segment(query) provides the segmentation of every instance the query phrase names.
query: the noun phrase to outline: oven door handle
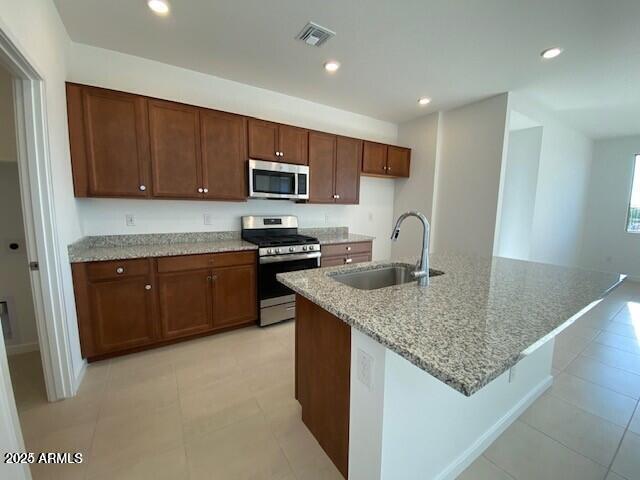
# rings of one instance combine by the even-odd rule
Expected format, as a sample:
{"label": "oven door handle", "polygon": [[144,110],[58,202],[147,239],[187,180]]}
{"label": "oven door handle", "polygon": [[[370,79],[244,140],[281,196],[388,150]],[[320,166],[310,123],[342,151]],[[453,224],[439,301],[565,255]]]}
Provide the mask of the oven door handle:
{"label": "oven door handle", "polygon": [[313,252],[293,254],[277,255],[259,257],[259,264],[279,263],[289,261],[302,260],[306,259],[321,258],[321,252],[317,252]]}

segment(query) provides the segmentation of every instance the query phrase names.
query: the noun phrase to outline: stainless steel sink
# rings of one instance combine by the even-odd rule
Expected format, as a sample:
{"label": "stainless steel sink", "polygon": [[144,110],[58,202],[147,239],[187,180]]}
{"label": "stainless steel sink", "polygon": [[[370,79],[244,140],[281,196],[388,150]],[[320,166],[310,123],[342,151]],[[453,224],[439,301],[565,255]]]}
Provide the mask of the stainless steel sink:
{"label": "stainless steel sink", "polygon": [[[365,290],[373,290],[415,281],[412,272],[415,271],[415,266],[407,264],[397,264],[393,265],[385,266],[360,271],[336,274],[332,276],[334,280],[354,288]],[[437,270],[429,269],[429,277],[443,275],[443,272]]]}

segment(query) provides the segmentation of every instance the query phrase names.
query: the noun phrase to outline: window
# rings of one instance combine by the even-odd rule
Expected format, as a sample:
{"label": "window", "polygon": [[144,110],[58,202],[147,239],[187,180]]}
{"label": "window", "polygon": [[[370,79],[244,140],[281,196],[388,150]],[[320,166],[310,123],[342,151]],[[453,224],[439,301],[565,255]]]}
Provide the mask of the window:
{"label": "window", "polygon": [[632,187],[629,209],[627,223],[627,231],[633,233],[640,233],[640,154],[635,156],[635,162]]}

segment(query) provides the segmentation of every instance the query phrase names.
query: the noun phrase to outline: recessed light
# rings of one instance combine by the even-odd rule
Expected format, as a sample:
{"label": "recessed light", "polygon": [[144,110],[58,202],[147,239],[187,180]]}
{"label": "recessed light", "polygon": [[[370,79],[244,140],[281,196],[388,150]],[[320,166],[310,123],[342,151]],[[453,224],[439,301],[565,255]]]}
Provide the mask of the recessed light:
{"label": "recessed light", "polygon": [[327,61],[324,65],[325,70],[330,73],[333,73],[337,71],[340,67],[340,63],[336,61]]}
{"label": "recessed light", "polygon": [[159,15],[165,15],[169,13],[169,7],[168,3],[164,0],[148,0],[147,3],[148,7],[155,13]]}
{"label": "recessed light", "polygon": [[431,101],[431,99],[427,97],[420,97],[418,101],[419,105],[424,106],[430,103]]}
{"label": "recessed light", "polygon": [[543,50],[540,55],[544,59],[552,59],[560,55],[563,51],[563,49],[558,47],[554,47]]}

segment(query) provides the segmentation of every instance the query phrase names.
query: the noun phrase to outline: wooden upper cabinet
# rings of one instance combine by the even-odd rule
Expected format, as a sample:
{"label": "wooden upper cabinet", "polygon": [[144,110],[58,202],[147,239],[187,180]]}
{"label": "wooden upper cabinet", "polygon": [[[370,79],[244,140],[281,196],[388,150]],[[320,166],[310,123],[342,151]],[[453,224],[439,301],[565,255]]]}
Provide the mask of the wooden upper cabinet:
{"label": "wooden upper cabinet", "polygon": [[386,175],[387,157],[387,145],[368,141],[364,141],[362,167],[362,172],[367,174],[380,175]]}
{"label": "wooden upper cabinet", "polygon": [[213,312],[212,308],[214,281],[210,270],[192,270],[188,271],[165,273],[158,274],[159,307],[162,333],[162,337],[168,339],[191,335],[207,331],[212,328],[212,318]]}
{"label": "wooden upper cabinet", "polygon": [[352,204],[357,204],[359,200],[360,178],[363,144],[362,140],[338,136],[337,139],[335,177],[335,203]]}
{"label": "wooden upper cabinet", "polygon": [[247,122],[245,117],[211,110],[202,110],[200,114],[200,135],[202,147],[202,159],[205,194],[205,198],[232,200],[244,200],[248,197],[247,174]]}
{"label": "wooden upper cabinet", "polygon": [[146,345],[155,341],[156,335],[154,316],[154,298],[151,278],[147,276],[132,276],[128,277],[94,281],[90,280],[88,284],[88,299],[92,322],[92,351],[84,352],[90,356],[101,355]]}
{"label": "wooden upper cabinet", "polygon": [[197,198],[202,196],[203,186],[201,167],[201,156],[199,122],[199,109],[178,103],[156,100],[149,100],[149,123],[151,160],[153,180],[153,195],[157,197],[182,198]]}
{"label": "wooden upper cabinet", "polygon": [[149,180],[149,159],[148,128],[146,112],[146,99],[140,96],[97,88],[72,84],[67,84],[67,97],[70,143],[73,170],[74,188],[76,196],[128,197],[147,197]]}
{"label": "wooden upper cabinet", "polygon": [[308,130],[296,127],[284,125],[278,125],[279,135],[278,134],[279,141],[278,149],[282,154],[278,161],[295,164],[308,165]]}
{"label": "wooden upper cabinet", "polygon": [[213,326],[221,328],[251,321],[257,318],[256,268],[254,264],[217,269],[213,270],[215,287],[214,296],[214,311]]}
{"label": "wooden upper cabinet", "polygon": [[248,143],[249,157],[253,159],[307,165],[308,139],[309,132],[305,129],[251,118],[248,121]]}
{"label": "wooden upper cabinet", "polygon": [[411,150],[407,148],[394,146],[388,146],[387,169],[387,175],[398,177],[409,177],[410,171],[410,154]]}
{"label": "wooden upper cabinet", "polygon": [[278,150],[278,124],[261,120],[250,118],[248,121],[248,132],[249,158],[270,161],[280,161],[280,157],[275,154]]}
{"label": "wooden upper cabinet", "polygon": [[334,193],[336,149],[336,136],[329,134],[318,132],[309,132],[309,178],[310,182],[309,191],[309,201],[320,203],[335,203]]}

